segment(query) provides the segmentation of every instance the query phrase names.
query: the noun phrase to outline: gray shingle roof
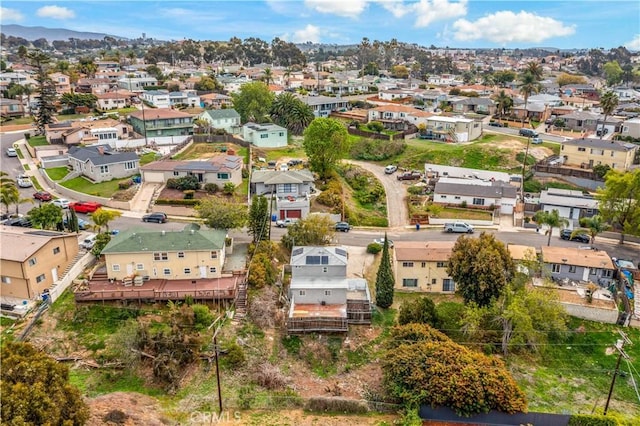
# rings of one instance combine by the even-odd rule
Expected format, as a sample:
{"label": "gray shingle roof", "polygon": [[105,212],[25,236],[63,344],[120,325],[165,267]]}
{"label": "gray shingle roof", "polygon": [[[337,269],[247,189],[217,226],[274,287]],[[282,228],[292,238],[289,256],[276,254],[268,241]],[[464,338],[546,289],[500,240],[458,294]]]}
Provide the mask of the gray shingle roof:
{"label": "gray shingle roof", "polygon": [[209,116],[213,120],[233,118],[240,118],[239,113],[234,109],[221,109],[217,110],[207,110],[202,113]]}
{"label": "gray shingle roof", "polygon": [[491,186],[487,186],[468,184],[462,184],[437,182],[436,184],[434,192],[438,194],[469,196],[488,198],[515,198],[517,194],[517,188],[510,185],[506,185],[501,182],[493,182]]}
{"label": "gray shingle roof", "polygon": [[295,183],[301,184],[307,182],[313,182],[314,180],[313,176],[309,170],[291,170],[287,171],[265,170],[257,170],[252,173],[251,179],[251,183],[263,183],[269,185]]}
{"label": "gray shingle roof", "polygon": [[138,155],[134,152],[116,152],[112,151],[109,145],[95,145],[97,146],[79,147],[71,147],[68,152],[69,158],[74,158],[83,162],[90,161],[95,165],[102,165],[118,163],[128,161],[138,161],[139,159]]}
{"label": "gray shingle roof", "polygon": [[639,148],[637,147],[639,146],[632,143],[617,141],[593,138],[578,138],[563,142],[563,145],[580,146],[578,147],[593,148],[604,149],[616,151],[628,151]]}

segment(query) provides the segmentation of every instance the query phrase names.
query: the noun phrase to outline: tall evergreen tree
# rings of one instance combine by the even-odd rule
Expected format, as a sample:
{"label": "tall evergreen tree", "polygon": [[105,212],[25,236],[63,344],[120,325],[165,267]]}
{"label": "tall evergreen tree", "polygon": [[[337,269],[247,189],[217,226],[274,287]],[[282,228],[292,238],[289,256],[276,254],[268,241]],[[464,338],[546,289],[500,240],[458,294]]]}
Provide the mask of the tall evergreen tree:
{"label": "tall evergreen tree", "polygon": [[38,96],[36,96],[37,112],[35,116],[36,126],[40,134],[44,134],[46,125],[52,122],[56,109],[55,104],[57,93],[54,83],[48,74],[48,68],[51,58],[40,50],[34,50],[27,54],[30,65],[36,68],[36,74],[35,79],[38,84]]}
{"label": "tall evergreen tree", "polygon": [[386,232],[382,251],[381,262],[377,273],[376,284],[376,305],[382,308],[388,308],[392,305],[394,296],[394,288],[395,282],[391,266],[391,262],[389,250],[389,245]]}
{"label": "tall evergreen tree", "polygon": [[261,240],[266,240],[269,236],[268,230],[269,222],[268,224],[269,216],[269,208],[267,199],[263,196],[256,196],[254,195],[252,199],[251,205],[249,210],[248,229],[249,234],[253,236],[253,242],[256,243]]}

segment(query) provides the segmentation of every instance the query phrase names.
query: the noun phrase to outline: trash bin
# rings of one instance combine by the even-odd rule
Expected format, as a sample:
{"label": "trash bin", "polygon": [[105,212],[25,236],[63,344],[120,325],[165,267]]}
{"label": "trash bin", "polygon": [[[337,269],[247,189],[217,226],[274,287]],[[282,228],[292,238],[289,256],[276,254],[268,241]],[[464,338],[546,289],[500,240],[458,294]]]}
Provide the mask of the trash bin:
{"label": "trash bin", "polygon": [[419,231],[420,229],[420,223],[416,223],[416,230]]}
{"label": "trash bin", "polygon": [[271,217],[271,221],[274,222],[277,220],[277,215],[275,214],[274,213]]}

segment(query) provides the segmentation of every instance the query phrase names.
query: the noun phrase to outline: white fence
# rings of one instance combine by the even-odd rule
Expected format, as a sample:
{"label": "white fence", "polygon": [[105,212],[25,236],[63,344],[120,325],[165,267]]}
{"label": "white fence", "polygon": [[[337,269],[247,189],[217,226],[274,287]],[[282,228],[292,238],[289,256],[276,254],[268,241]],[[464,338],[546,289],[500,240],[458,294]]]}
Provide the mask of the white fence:
{"label": "white fence", "polygon": [[86,254],[77,260],[77,261],[62,278],[53,283],[49,291],[51,302],[55,302],[66,289],[70,286],[73,281],[84,269],[88,265],[95,260],[95,256],[92,253],[88,252]]}

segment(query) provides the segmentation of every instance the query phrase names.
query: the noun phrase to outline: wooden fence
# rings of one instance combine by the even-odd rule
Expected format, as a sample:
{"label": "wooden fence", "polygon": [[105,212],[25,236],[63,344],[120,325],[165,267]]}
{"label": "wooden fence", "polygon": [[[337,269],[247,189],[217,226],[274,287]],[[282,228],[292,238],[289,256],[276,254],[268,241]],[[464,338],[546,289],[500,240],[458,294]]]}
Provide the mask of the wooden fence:
{"label": "wooden fence", "polygon": [[293,334],[297,333],[316,332],[348,332],[348,321],[346,318],[314,317],[312,318],[287,318],[287,331]]}
{"label": "wooden fence", "polygon": [[347,318],[349,324],[371,324],[372,316],[371,306],[369,302],[365,300],[347,300]]}
{"label": "wooden fence", "polygon": [[542,163],[537,163],[534,167],[535,171],[544,173],[557,174],[561,175],[593,180],[602,181],[604,180],[597,175],[591,170],[585,169],[567,168],[569,167],[552,166]]}

